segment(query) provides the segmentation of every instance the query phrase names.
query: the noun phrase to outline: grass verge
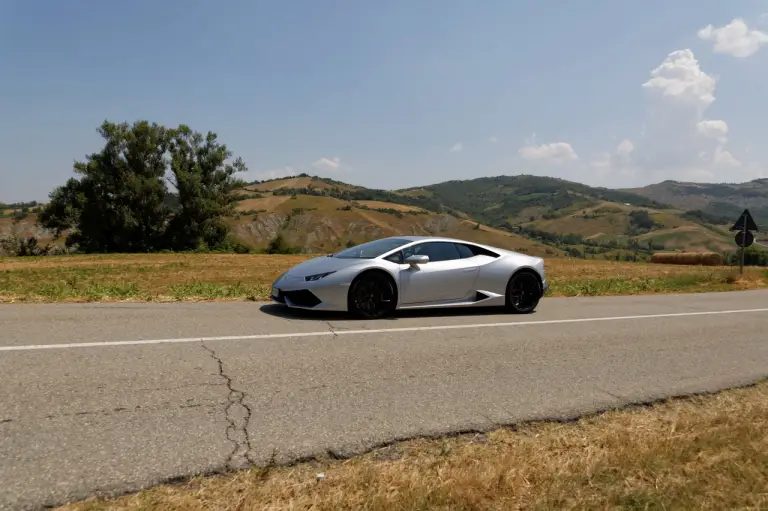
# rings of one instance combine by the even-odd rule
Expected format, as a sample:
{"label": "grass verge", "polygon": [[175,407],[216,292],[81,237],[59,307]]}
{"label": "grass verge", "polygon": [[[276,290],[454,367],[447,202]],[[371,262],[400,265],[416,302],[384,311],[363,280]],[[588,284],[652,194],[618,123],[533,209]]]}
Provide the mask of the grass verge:
{"label": "grass verge", "polygon": [[[279,274],[309,257],[300,255],[168,254],[144,255],[72,256],[31,258],[0,258],[0,302],[125,301],[236,300],[267,300],[271,284]],[[616,262],[607,261],[550,259],[546,264],[548,278],[551,284],[550,296],[584,296],[652,293],[718,291],[763,288],[768,287],[768,273],[765,269],[748,268],[743,278],[737,278],[734,269]]]}
{"label": "grass verge", "polygon": [[350,460],[306,463],[291,467],[253,469],[232,474],[197,478],[177,485],[165,485],[113,500],[89,500],[62,507],[68,511],[113,509],[220,510],[261,509],[372,510],[436,509],[440,510],[579,509],[686,509],[708,510],[768,508],[768,381],[757,385],[706,396],[670,400],[652,406],[609,412],[569,423],[541,423],[497,430],[491,433],[434,440],[417,440],[396,444]]}

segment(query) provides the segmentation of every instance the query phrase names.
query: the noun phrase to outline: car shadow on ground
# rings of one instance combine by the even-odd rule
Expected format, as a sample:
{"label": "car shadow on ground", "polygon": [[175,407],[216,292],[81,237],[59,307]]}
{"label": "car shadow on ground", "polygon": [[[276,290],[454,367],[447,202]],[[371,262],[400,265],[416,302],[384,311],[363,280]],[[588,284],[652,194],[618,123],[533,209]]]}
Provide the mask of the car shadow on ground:
{"label": "car shadow on ground", "polygon": [[[498,315],[508,316],[512,314],[505,311],[503,307],[450,307],[452,308],[407,310],[397,311],[392,315],[375,321],[396,321],[400,319],[415,318],[458,317],[463,317]],[[329,321],[370,321],[363,319],[357,318],[349,314],[341,312],[316,311],[300,309],[292,309],[280,304],[265,304],[260,307],[260,311],[271,316],[287,319],[313,320],[322,322]]]}

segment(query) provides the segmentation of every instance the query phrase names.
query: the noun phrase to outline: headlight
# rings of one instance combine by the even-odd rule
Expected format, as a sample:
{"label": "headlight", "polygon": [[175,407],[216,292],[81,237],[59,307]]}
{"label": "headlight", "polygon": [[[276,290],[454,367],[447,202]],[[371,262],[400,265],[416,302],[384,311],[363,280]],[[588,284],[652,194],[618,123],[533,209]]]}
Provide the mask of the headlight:
{"label": "headlight", "polygon": [[331,274],[335,273],[335,271],[330,271],[332,272],[329,272],[307,276],[305,277],[305,281],[309,282],[312,281],[316,281],[321,279]]}

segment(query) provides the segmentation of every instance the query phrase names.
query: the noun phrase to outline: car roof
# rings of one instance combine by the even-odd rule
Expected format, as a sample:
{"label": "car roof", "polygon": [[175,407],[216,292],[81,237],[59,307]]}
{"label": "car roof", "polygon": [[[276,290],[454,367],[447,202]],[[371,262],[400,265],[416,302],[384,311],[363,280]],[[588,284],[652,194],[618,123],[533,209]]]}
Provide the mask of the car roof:
{"label": "car roof", "polygon": [[433,236],[422,236],[406,235],[404,236],[392,236],[388,238],[393,239],[398,239],[407,240],[411,242],[420,241],[441,241],[461,243],[470,243],[474,245],[478,245],[477,243],[471,242],[467,240],[443,237]]}

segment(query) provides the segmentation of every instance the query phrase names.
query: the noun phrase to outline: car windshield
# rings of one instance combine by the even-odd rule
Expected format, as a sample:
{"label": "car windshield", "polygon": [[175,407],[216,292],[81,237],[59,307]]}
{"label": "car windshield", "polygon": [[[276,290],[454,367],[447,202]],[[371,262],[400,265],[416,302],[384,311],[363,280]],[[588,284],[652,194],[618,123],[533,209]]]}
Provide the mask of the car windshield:
{"label": "car windshield", "polygon": [[409,240],[396,238],[385,238],[361,244],[344,250],[337,253],[333,254],[333,258],[356,259],[370,259],[378,257],[386,253],[410,242]]}

